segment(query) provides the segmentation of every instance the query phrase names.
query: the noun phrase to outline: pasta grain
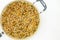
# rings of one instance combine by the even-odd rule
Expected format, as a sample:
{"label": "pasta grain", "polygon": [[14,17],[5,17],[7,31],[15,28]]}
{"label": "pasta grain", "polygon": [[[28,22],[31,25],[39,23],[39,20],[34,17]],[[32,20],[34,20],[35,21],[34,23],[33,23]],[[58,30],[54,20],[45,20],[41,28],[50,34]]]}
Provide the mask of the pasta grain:
{"label": "pasta grain", "polygon": [[19,39],[24,38],[31,36],[33,33],[34,35],[34,33],[38,27],[39,21],[39,15],[37,10],[33,5],[28,2],[22,1],[16,1],[11,3],[3,10],[2,15],[2,25],[3,29],[7,35],[8,35],[14,38],[21,38]]}

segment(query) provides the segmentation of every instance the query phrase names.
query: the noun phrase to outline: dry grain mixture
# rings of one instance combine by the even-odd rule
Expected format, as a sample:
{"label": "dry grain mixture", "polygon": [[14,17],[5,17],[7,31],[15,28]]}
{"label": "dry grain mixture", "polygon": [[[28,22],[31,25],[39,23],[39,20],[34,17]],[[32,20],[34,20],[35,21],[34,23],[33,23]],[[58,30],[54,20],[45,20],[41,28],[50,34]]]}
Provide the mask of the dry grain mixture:
{"label": "dry grain mixture", "polygon": [[13,2],[8,5],[7,6],[3,11],[2,14],[2,27],[5,33],[10,36],[14,38],[21,38],[19,39],[24,38],[31,36],[33,34],[35,34],[33,33],[37,30],[39,22],[39,14],[35,7],[31,4],[29,2],[21,1],[15,1]]}

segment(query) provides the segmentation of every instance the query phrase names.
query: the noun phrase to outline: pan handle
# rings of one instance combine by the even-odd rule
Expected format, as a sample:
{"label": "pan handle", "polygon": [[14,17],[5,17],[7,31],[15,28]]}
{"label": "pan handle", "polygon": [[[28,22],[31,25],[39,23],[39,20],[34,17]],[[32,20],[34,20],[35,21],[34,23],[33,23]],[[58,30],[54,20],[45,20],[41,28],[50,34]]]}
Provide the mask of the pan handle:
{"label": "pan handle", "polygon": [[[47,8],[46,3],[42,0],[37,0],[36,3],[37,1],[41,1],[40,2],[44,8],[40,13],[44,12]],[[34,3],[35,3],[35,2],[34,2]]]}

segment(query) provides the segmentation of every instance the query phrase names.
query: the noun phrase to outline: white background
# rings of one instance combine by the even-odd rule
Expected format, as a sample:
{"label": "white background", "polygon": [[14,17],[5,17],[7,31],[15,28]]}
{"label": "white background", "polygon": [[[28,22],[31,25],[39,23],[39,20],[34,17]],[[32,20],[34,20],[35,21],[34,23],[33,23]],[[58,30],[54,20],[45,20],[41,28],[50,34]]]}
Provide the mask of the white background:
{"label": "white background", "polygon": [[[44,0],[47,5],[47,10],[44,12],[40,14],[38,15],[40,15],[40,19],[41,21],[38,29],[36,33],[30,38],[27,40],[60,40],[60,0]],[[2,11],[5,6],[10,2],[12,1],[9,0],[0,0],[0,15]],[[12,40],[4,34],[0,39],[1,40],[10,40],[8,39]],[[41,9],[42,5],[39,3],[37,3],[35,4],[37,8],[39,11],[43,9]],[[3,31],[0,26],[0,32]],[[34,0],[28,0],[32,2],[32,1],[36,1]]]}

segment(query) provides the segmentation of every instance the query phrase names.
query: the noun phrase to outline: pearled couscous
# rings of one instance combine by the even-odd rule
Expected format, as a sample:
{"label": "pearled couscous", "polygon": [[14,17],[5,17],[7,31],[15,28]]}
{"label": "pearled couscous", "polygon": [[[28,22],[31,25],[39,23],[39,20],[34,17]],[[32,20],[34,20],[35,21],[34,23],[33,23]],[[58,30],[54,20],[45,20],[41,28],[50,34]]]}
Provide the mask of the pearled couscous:
{"label": "pearled couscous", "polygon": [[5,33],[10,36],[14,38],[19,38],[19,39],[28,37],[32,35],[32,33],[33,35],[36,30],[37,30],[40,19],[39,18],[39,14],[37,10],[31,3],[23,1],[15,1],[6,6],[2,13],[2,27]]}

